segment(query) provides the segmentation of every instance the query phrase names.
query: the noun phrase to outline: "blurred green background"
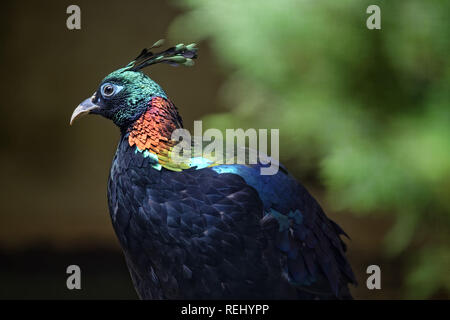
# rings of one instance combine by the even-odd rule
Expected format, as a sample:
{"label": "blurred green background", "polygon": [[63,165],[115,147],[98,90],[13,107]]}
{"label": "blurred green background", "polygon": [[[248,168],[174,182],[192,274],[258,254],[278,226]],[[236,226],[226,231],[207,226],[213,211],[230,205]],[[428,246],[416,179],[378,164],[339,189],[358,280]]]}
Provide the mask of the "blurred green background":
{"label": "blurred green background", "polygon": [[[396,1],[326,0],[230,1],[183,0],[173,1],[83,1],[5,2],[0,13],[2,114],[0,121],[1,212],[0,217],[0,298],[136,298],[122,255],[110,223],[106,198],[106,180],[118,138],[118,130],[104,118],[88,117],[69,128],[68,120],[76,105],[91,94],[105,75],[129,62],[141,49],[164,37],[171,43],[198,41],[200,58],[194,68],[173,68],[159,64],[146,72],[160,83],[180,110],[187,128],[191,129],[195,120],[204,119],[203,128],[280,128],[280,158],[321,203],[328,215],[340,224],[353,239],[348,242],[350,259],[360,285],[351,289],[356,299],[450,298],[450,134],[449,1]],[[68,291],[65,285],[65,268],[77,263],[82,269],[82,291]],[[366,289],[366,267],[372,264],[380,265],[382,273],[382,290]],[[81,7],[81,30],[71,31],[66,28],[66,7],[75,3]],[[372,3],[381,7],[381,30],[368,30],[366,9]]]}

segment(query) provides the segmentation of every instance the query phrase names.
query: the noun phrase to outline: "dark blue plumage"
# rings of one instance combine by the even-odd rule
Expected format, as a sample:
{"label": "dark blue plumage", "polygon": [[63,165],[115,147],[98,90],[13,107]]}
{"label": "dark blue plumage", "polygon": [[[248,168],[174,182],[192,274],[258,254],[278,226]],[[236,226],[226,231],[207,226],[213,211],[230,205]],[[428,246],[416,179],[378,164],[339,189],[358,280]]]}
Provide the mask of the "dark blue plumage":
{"label": "dark blue plumage", "polygon": [[[142,299],[342,299],[351,298],[347,284],[356,282],[350,266],[345,256],[345,245],[339,236],[345,234],[340,227],[328,218],[313,197],[282,166],[276,175],[260,175],[260,165],[220,165],[208,167],[177,167],[166,158],[172,145],[170,138],[172,131],[182,126],[181,117],[162,89],[132,63],[105,78],[94,96],[84,101],[74,112],[72,120],[84,113],[96,113],[114,121],[121,128],[121,138],[112,164],[108,185],[108,200],[112,223],[121,245],[136,289]],[[145,52],[143,64],[159,60],[151,53]],[[183,55],[184,49],[179,45],[171,51]],[[169,51],[163,53],[166,60]]]}
{"label": "dark blue plumage", "polygon": [[109,204],[113,225],[123,248],[134,283],[140,297],[148,299],[249,298],[273,299],[320,298],[351,298],[346,283],[354,283],[354,276],[344,254],[345,247],[338,235],[344,233],[336,224],[327,218],[318,204],[293,177],[282,171],[273,176],[260,176],[258,166],[226,165],[198,170],[192,169],[176,172],[164,169],[159,171],[151,168],[151,159],[145,158],[128,145],[127,135],[123,135],[113,162],[108,188]]}

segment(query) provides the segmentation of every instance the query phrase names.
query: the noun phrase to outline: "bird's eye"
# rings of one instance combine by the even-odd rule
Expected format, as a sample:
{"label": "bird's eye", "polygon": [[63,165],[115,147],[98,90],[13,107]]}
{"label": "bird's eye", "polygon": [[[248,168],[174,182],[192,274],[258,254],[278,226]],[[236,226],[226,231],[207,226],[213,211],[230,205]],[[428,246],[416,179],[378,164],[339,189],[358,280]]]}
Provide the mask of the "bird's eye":
{"label": "bird's eye", "polygon": [[105,84],[102,88],[102,92],[103,96],[108,97],[112,96],[114,93],[115,89],[113,85],[109,84]]}

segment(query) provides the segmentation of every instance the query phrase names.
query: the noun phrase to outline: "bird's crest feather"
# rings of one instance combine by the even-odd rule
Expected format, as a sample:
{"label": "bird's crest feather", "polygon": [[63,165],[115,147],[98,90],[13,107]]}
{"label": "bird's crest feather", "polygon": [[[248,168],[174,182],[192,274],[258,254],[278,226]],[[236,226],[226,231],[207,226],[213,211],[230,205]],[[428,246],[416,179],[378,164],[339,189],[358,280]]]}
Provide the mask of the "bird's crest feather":
{"label": "bird's crest feather", "polygon": [[159,63],[167,63],[174,66],[183,65],[188,66],[192,66],[195,62],[192,60],[197,58],[197,48],[195,43],[185,45],[181,43],[175,46],[163,51],[155,53],[149,50],[160,47],[164,43],[164,39],[160,39],[152,45],[149,49],[145,48],[138,56],[125,67],[127,71],[138,71],[148,66]]}

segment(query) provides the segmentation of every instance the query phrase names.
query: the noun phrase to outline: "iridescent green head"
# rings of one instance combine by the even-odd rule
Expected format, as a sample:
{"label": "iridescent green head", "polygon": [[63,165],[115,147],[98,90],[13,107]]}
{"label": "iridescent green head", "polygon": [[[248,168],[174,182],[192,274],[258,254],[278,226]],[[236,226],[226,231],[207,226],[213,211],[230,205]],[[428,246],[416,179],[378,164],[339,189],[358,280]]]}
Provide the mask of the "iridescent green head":
{"label": "iridescent green head", "polygon": [[[117,70],[106,76],[100,84],[93,96],[85,100],[74,110],[70,123],[80,116],[88,113],[101,115],[111,120],[118,126],[123,129],[129,126],[143,114],[152,98],[157,97],[167,98],[166,94],[160,86],[141,71],[145,67],[158,63],[167,63],[173,65],[185,65],[189,66],[193,65],[193,61],[197,56],[197,49],[194,44],[187,45],[179,44],[162,52],[154,54],[147,49],[143,50],[140,55],[125,67]],[[162,42],[161,40],[153,45],[151,49],[160,46]]]}

